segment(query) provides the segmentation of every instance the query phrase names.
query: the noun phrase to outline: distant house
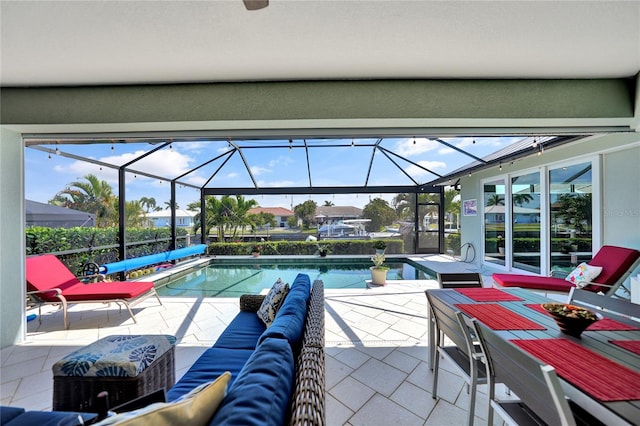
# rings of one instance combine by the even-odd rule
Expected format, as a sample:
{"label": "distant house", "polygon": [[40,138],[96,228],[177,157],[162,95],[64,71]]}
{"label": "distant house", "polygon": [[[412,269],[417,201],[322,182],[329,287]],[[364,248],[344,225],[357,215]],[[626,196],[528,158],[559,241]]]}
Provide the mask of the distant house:
{"label": "distant house", "polygon": [[[146,214],[146,217],[150,224],[150,226],[157,227],[171,227],[171,210],[167,209],[167,210],[151,212]],[[176,228],[191,228],[194,224],[194,218],[197,213],[192,211],[177,209],[176,212]]]}
{"label": "distant house", "polygon": [[287,219],[292,216],[294,216],[294,212],[288,209],[281,207],[256,207],[258,208],[253,208],[248,211],[248,214],[252,214],[267,213],[273,214],[278,225],[277,226],[281,228],[288,228]]}
{"label": "distant house", "polygon": [[359,208],[351,206],[318,206],[316,209],[316,213],[315,217],[317,222],[321,224],[326,223],[336,223],[340,221],[347,220],[358,219],[362,218],[363,210]]}
{"label": "distant house", "polygon": [[39,226],[53,228],[92,227],[95,226],[95,214],[85,212],[30,200],[25,200],[25,218],[26,226]]}

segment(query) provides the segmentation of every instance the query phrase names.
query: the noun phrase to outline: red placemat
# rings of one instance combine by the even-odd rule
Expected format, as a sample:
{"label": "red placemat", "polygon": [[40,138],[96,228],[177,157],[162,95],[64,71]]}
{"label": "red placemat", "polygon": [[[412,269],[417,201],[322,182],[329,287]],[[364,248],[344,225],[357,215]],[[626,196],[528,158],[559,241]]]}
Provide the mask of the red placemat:
{"label": "red placemat", "polygon": [[[589,331],[616,331],[639,330],[640,327],[635,326],[623,323],[609,318],[603,317],[603,318],[590,325],[586,330]],[[528,307],[544,314],[549,315],[547,311],[539,304],[524,304]]]}
{"label": "red placemat", "polygon": [[488,327],[494,330],[545,330],[546,328],[500,305],[487,303],[485,304],[455,304],[454,306],[472,317],[477,319]]}
{"label": "red placemat", "polygon": [[496,288],[458,288],[455,290],[475,301],[482,302],[509,301],[522,301],[523,299],[517,296],[508,293]]}
{"label": "red placemat", "polygon": [[566,339],[538,339],[534,340],[512,340],[511,342],[556,369],[558,375],[598,400],[605,402],[614,401],[640,400],[640,374],[607,358]]}
{"label": "red placemat", "polygon": [[609,340],[610,343],[614,344],[639,355],[640,355],[640,340]]}

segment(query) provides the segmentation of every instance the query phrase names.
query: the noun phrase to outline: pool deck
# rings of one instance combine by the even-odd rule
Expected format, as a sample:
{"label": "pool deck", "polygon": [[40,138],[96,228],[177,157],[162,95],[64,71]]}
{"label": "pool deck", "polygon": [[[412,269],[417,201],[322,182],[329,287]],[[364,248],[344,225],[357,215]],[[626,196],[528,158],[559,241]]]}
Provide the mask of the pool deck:
{"label": "pool deck", "polygon": [[[431,398],[432,373],[427,364],[427,303],[424,290],[438,287],[435,280],[389,282],[386,286],[360,290],[325,290],[326,383],[327,425],[457,425],[465,422],[468,397],[463,379],[452,372],[445,362],[440,377],[439,400]],[[138,324],[131,320],[125,309],[121,314],[115,306],[103,308],[93,304],[76,305],[69,308],[70,330],[64,330],[61,312],[51,306],[43,307],[42,324],[37,320],[28,322],[26,341],[22,344],[0,350],[1,405],[21,406],[30,410],[51,410],[53,384],[51,366],[64,355],[105,336],[116,334],[171,334],[177,336],[176,359],[176,379],[180,378],[205,349],[211,346],[238,312],[238,298],[165,298],[161,307],[153,297],[134,307]],[[445,255],[409,256],[414,260],[437,272],[479,272],[475,266],[457,261]],[[477,401],[476,424],[485,424],[487,398],[481,393]],[[492,285],[491,276],[484,276],[485,285]],[[480,385],[480,393],[486,388]]]}

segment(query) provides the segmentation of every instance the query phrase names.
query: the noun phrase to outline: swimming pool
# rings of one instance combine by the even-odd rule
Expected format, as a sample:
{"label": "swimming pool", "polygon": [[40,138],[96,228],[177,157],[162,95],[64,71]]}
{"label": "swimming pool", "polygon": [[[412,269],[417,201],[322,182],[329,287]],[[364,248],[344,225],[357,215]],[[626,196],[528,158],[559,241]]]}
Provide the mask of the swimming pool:
{"label": "swimming pool", "polygon": [[[243,294],[257,294],[266,288],[270,288],[279,277],[286,282],[292,282],[298,273],[307,274],[312,280],[321,279],[326,289],[366,289],[365,280],[371,280],[370,268],[372,264],[368,258],[346,259],[328,258],[318,259],[244,259],[233,261],[226,259],[222,261],[216,259],[198,269],[192,271],[157,288],[159,296],[190,297],[239,297]],[[385,265],[390,267],[387,277],[388,280],[423,280],[434,279],[434,273],[410,260],[399,258],[386,261]]]}

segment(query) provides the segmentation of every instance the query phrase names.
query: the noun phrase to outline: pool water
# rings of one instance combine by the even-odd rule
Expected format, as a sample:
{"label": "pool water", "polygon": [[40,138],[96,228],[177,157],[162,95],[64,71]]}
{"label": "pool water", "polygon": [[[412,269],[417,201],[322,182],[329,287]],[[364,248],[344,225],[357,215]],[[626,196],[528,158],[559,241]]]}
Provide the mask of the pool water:
{"label": "pool water", "polygon": [[[218,264],[212,263],[169,282],[156,290],[160,296],[189,297],[239,297],[243,294],[257,294],[266,288],[270,288],[279,277],[285,282],[292,283],[298,273],[308,274],[312,282],[317,279],[322,280],[326,289],[366,289],[366,280],[371,280],[370,270],[371,262],[359,260],[353,262],[332,264],[325,261],[308,261],[303,263],[297,262],[287,263],[279,261],[277,265],[271,263]],[[418,279],[433,279],[433,275],[427,270],[406,261],[394,261],[385,263],[390,269],[387,275],[387,280]]]}

